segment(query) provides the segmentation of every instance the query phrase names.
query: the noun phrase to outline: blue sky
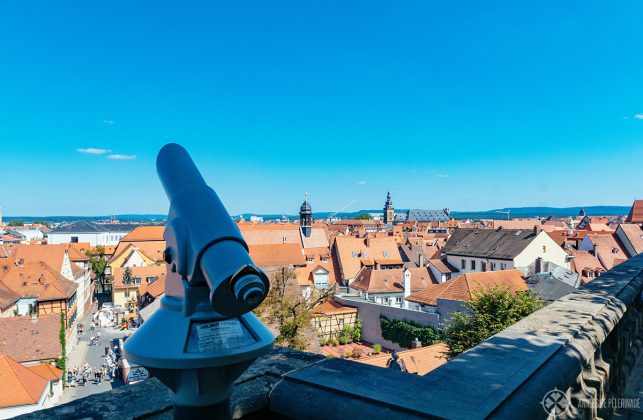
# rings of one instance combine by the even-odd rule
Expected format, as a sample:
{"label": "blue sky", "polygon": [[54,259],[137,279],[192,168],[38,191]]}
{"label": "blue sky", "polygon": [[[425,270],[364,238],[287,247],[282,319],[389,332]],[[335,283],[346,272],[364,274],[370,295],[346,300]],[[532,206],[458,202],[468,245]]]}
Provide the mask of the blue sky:
{"label": "blue sky", "polygon": [[[168,205],[155,173],[155,154],[164,143],[175,141],[185,146],[231,212],[295,213],[307,190],[314,210],[327,211],[382,208],[388,187],[397,208],[442,208],[479,210],[510,206],[630,205],[634,198],[643,196],[643,3],[636,1],[541,1],[535,2],[381,1],[177,2],[117,1],[37,2],[6,0],[0,3],[0,203],[6,215],[93,215],[115,213],[164,213]],[[110,150],[100,155],[77,151],[89,148]]]}

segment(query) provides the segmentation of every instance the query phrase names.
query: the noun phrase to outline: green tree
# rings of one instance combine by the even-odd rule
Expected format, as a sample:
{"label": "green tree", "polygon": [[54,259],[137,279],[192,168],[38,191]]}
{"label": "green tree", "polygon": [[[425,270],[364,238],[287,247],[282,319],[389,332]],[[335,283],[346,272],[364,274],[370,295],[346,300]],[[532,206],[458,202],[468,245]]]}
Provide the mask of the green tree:
{"label": "green tree", "polygon": [[469,303],[471,313],[457,312],[453,314],[444,331],[444,340],[448,347],[447,357],[452,358],[473,347],[497,333],[505,329],[526,316],[543,307],[543,302],[530,292],[523,292],[513,293],[506,288],[494,288],[489,290],[476,293],[473,301]]}
{"label": "green tree", "polygon": [[355,220],[371,220],[371,217],[369,213],[363,213],[355,217]]}
{"label": "green tree", "polygon": [[313,289],[309,296],[304,297],[297,281],[291,268],[284,268],[271,279],[271,285],[269,293],[264,302],[254,311],[269,327],[277,332],[276,344],[300,350],[319,351],[319,340],[311,323],[313,316],[313,308],[332,296],[334,289],[330,288],[323,290]]}
{"label": "green tree", "polygon": [[105,248],[102,246],[98,246],[92,250],[85,251],[88,258],[95,276],[95,282],[100,285],[101,291],[103,294],[105,291],[106,279],[106,275],[105,273],[107,265],[107,258],[105,254]]}
{"label": "green tree", "polygon": [[17,227],[24,226],[24,222],[21,220],[13,220],[8,223],[8,226],[13,227]]}
{"label": "green tree", "polygon": [[66,320],[65,313],[64,311],[60,313],[60,322],[59,339],[61,346],[61,357],[55,360],[56,367],[63,371],[63,381],[66,381],[66,371],[67,373],[66,366]]}

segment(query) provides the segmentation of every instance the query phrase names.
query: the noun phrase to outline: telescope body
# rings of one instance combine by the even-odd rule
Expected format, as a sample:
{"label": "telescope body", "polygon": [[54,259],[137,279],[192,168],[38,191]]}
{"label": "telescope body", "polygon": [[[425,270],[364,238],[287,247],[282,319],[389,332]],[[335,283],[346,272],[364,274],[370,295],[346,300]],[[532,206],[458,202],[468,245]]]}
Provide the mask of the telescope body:
{"label": "telescope body", "polygon": [[250,312],[266,298],[270,284],[265,273],[254,265],[249,255],[247,245],[215,191],[207,185],[186,150],[177,144],[168,144],[160,150],[157,160],[157,171],[170,203],[168,219],[164,234],[167,246],[163,256],[167,266],[165,295],[161,298],[160,307],[125,343],[124,351],[126,358],[147,368],[174,392],[175,413],[191,417],[209,407],[219,412],[225,407],[233,388],[234,380],[259,356],[269,351],[274,341],[274,335]]}

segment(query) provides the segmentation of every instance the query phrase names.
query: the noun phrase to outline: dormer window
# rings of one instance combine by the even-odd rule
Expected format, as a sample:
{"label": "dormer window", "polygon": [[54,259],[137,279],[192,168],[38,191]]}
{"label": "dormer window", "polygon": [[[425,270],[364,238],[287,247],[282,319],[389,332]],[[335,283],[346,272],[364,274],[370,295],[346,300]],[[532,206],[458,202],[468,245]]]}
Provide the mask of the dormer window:
{"label": "dormer window", "polygon": [[355,258],[359,257],[358,256],[358,252],[354,251],[352,253],[352,257]]}
{"label": "dormer window", "polygon": [[368,254],[369,253],[365,252],[362,254],[364,258],[368,258]]}
{"label": "dormer window", "polygon": [[312,263],[314,262],[314,258],[307,258],[307,263]]}
{"label": "dormer window", "polygon": [[385,258],[389,258],[389,253],[387,251],[383,251],[383,255]]}

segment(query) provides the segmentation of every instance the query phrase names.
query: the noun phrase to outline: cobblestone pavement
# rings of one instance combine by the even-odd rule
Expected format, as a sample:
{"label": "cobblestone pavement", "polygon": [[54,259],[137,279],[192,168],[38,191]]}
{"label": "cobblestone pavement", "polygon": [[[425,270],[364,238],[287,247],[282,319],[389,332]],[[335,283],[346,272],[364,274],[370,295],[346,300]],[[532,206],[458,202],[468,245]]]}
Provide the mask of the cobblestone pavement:
{"label": "cobblestone pavement", "polygon": [[[93,315],[97,309],[96,305],[92,305],[89,313],[79,322],[85,325],[85,332],[79,335],[78,343],[72,343],[73,350],[68,354],[67,367],[70,369],[81,365],[87,361],[91,367],[100,367],[104,362],[104,348],[110,345],[113,347],[114,341],[125,336],[125,332],[115,328],[98,328],[94,331],[89,331],[89,325]],[[123,383],[120,379],[116,379],[112,382],[104,381],[99,384],[95,384],[93,378],[83,386],[68,387],[64,390],[63,394],[58,403],[61,404],[93,394],[104,392],[123,385]],[[100,330],[101,340],[100,345],[90,345],[90,337],[97,334],[95,333]]]}

